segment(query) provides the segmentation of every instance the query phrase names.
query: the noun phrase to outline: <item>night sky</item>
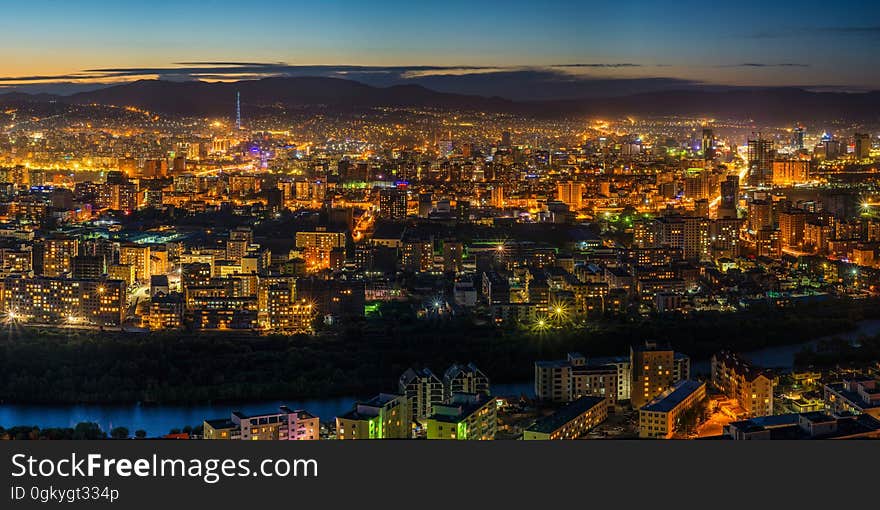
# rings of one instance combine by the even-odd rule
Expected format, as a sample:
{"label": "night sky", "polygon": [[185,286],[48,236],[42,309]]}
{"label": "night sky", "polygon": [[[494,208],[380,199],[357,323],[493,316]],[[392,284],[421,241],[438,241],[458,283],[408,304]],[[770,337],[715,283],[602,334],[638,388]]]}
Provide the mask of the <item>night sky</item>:
{"label": "night sky", "polygon": [[[227,1],[174,1],[130,2],[87,0],[15,2],[0,0],[0,84],[24,89],[60,82],[88,83],[162,77],[172,79],[234,79],[278,75],[323,75],[350,77],[380,85],[449,75],[502,73],[506,78],[527,80],[536,74],[579,80],[614,79],[638,80],[664,78],[671,84],[769,86],[795,86],[851,90],[880,89],[880,67],[876,56],[880,46],[880,5],[867,1],[816,1],[780,2],[748,0],[721,2],[695,1],[502,1],[384,2],[268,0],[257,2]],[[444,78],[447,89],[461,88],[457,80]],[[469,92],[483,92],[471,76]],[[340,65],[378,67],[353,71]],[[496,82],[483,88],[504,88],[495,76]]]}

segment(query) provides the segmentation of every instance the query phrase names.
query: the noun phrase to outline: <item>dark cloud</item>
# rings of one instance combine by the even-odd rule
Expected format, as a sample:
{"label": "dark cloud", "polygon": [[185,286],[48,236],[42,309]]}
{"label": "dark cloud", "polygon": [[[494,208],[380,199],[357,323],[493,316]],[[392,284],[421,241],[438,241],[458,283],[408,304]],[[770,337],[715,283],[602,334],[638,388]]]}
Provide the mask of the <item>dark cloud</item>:
{"label": "dark cloud", "polygon": [[624,63],[577,63],[573,64],[560,64],[549,66],[556,68],[627,68],[642,67],[642,64]]}
{"label": "dark cloud", "polygon": [[743,63],[730,66],[719,66],[722,67],[742,67],[765,68],[792,67],[801,67],[805,68],[810,66],[809,64],[795,63]]}
{"label": "dark cloud", "polygon": [[750,35],[754,38],[764,39],[791,38],[825,36],[833,35],[844,36],[857,36],[861,35],[874,36],[880,36],[880,26],[837,26],[835,27],[811,27],[781,28],[777,30],[757,32]]}
{"label": "dark cloud", "polygon": [[[635,63],[576,63],[537,67],[441,66],[408,66],[294,65],[272,62],[190,61],[167,67],[97,68],[65,75],[0,77],[0,87],[22,91],[39,90],[52,90],[62,94],[75,92],[89,86],[95,88],[125,81],[156,78],[175,81],[210,80],[250,80],[274,77],[331,77],[357,81],[368,85],[382,87],[406,84],[415,84],[441,92],[534,101],[547,100],[612,97],[673,90],[711,89],[716,87],[694,80],[654,76],[628,77],[611,77],[592,74],[588,70],[638,68],[655,69],[660,66],[645,66]],[[759,63],[749,62],[717,66],[724,67],[758,68],[807,67],[805,63]],[[72,88],[68,82],[76,82],[78,86]]]}

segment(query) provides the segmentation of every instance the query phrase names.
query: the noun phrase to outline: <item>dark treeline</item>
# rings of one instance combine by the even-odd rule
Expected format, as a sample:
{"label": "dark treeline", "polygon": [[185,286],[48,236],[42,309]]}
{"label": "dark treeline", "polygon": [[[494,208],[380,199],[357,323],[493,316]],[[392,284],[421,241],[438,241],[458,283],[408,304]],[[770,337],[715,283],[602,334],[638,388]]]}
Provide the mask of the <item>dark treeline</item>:
{"label": "dark treeline", "polygon": [[[6,428],[0,426],[0,440],[37,440],[41,439],[52,440],[85,440],[108,439],[108,434],[102,431],[98,424],[90,422],[82,422],[71,428],[42,428],[35,426],[17,426]],[[113,430],[115,434],[110,437],[121,438],[122,432],[128,437],[128,430],[120,427]]]}
{"label": "dark treeline", "polygon": [[[110,430],[109,434],[101,429],[97,423],[91,422],[80,422],[74,427],[43,427],[22,425],[5,428],[0,425],[0,440],[86,440],[111,439],[147,439],[147,433],[143,430],[137,430],[132,434],[127,427],[115,427]],[[202,424],[195,427],[186,426],[181,429],[170,429],[169,434],[201,435],[203,431]]]}
{"label": "dark treeline", "polygon": [[206,334],[164,333],[138,334],[20,330],[0,341],[0,402],[57,403],[175,403],[235,400],[278,399],[282,400],[367,394],[395,389],[397,377],[409,366],[428,366],[440,374],[453,362],[475,361],[496,383],[530,381],[535,360],[561,357],[573,350],[589,356],[626,355],[630,344],[652,339],[670,342],[678,350],[700,360],[723,348],[743,351],[794,343],[851,330],[859,320],[880,317],[880,308],[876,300],[846,300],[781,309],[754,309],[741,313],[693,313],[686,316],[657,317],[638,322],[599,322],[587,328],[568,328],[539,333],[481,325],[466,317],[437,321],[418,320],[407,314],[386,313],[381,320],[366,320],[339,331],[311,336],[262,336],[239,334]]}

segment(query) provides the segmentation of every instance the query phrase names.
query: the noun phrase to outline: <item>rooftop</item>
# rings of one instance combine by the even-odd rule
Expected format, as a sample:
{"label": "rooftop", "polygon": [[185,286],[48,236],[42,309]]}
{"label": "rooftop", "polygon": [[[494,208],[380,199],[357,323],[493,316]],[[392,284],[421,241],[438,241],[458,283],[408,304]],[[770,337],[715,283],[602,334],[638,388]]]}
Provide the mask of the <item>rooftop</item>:
{"label": "rooftop", "polygon": [[532,425],[526,429],[527,431],[549,434],[557,430],[569,422],[593,408],[602,404],[606,400],[602,397],[595,397],[587,396],[578,399],[561,408],[550,415],[539,419]]}
{"label": "rooftop", "polygon": [[642,411],[655,412],[669,412],[701,387],[706,384],[699,381],[685,380],[677,383],[672,390],[666,393],[662,394],[652,402],[641,408]]}

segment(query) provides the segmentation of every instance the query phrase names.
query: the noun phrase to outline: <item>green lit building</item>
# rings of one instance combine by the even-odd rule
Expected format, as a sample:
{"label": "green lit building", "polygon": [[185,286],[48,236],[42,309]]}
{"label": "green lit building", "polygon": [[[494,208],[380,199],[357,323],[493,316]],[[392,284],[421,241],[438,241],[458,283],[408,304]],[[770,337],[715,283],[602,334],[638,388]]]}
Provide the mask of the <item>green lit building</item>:
{"label": "green lit building", "polygon": [[336,418],[336,429],[337,439],[408,439],[412,437],[413,422],[412,417],[412,409],[408,398],[404,395],[382,393],[367,401],[356,403],[353,410]]}
{"label": "green lit building", "polygon": [[482,393],[453,393],[451,397],[447,402],[433,405],[433,414],[427,418],[427,439],[474,440],[493,440],[497,430],[497,407],[495,398]]}

